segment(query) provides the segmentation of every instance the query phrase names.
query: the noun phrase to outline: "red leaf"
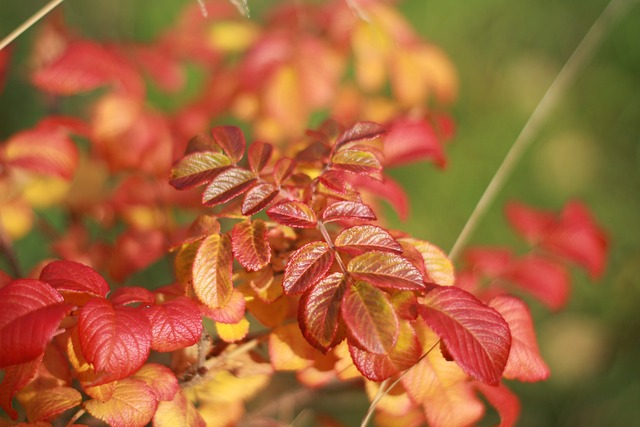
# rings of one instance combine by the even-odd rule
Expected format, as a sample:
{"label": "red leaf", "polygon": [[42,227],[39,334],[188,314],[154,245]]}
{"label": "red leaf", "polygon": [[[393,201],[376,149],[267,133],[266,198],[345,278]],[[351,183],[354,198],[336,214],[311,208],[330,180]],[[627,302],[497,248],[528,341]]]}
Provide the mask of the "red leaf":
{"label": "red leaf", "polygon": [[166,302],[160,305],[154,305],[145,310],[144,313],[150,322],[152,339],[151,344],[151,349],[162,352],[168,352],[188,347],[197,343],[200,338],[203,326],[202,325],[201,315],[198,307],[193,301],[186,297],[180,297]]}
{"label": "red leaf", "polygon": [[385,166],[396,166],[429,159],[434,160],[437,165],[443,167],[446,165],[446,159],[442,148],[442,144],[431,124],[427,122],[424,118],[399,118],[393,122],[384,141],[384,154]]}
{"label": "red leaf", "polygon": [[296,162],[292,159],[284,157],[278,160],[274,166],[273,175],[276,186],[279,186],[291,176],[296,166]]}
{"label": "red leaf", "polygon": [[322,217],[324,222],[328,222],[340,220],[375,220],[377,219],[374,213],[370,207],[363,203],[347,201],[341,201],[329,205],[324,211]]}
{"label": "red leaf", "polygon": [[341,133],[337,138],[335,146],[337,148],[347,143],[363,140],[369,140],[377,138],[385,134],[386,132],[385,128],[378,123],[367,121],[362,121],[356,123],[350,128]]}
{"label": "red leaf", "polygon": [[343,172],[332,170],[326,170],[323,174],[319,176],[319,180],[323,185],[329,189],[338,193],[343,194],[347,191],[347,183]]}
{"label": "red leaf", "polygon": [[118,289],[109,295],[109,299],[113,305],[122,305],[142,303],[142,305],[153,305],[156,299],[155,295],[150,291],[145,288],[133,286],[127,286]]}
{"label": "red leaf", "polygon": [[403,187],[386,175],[383,182],[367,176],[358,175],[360,176],[352,176],[349,180],[353,186],[372,195],[385,200],[390,203],[397,213],[400,219],[404,220],[408,217],[409,211],[409,201]]}
{"label": "red leaf", "polygon": [[304,293],[298,305],[298,321],[303,334],[308,342],[325,354],[334,345],[340,318],[340,306],[346,287],[346,277],[341,273],[333,273],[323,279]]}
{"label": "red leaf", "polygon": [[45,266],[40,274],[40,280],[45,281],[61,292],[74,292],[85,293],[104,298],[111,289],[103,277],[90,267],[73,261],[61,260],[63,261],[54,261]]}
{"label": "red leaf", "polygon": [[255,142],[250,145],[248,152],[248,157],[249,165],[251,169],[256,175],[263,170],[268,163],[272,155],[273,150],[273,146],[268,143],[259,142]]}
{"label": "red leaf", "polygon": [[15,394],[24,387],[35,377],[44,355],[44,351],[35,359],[25,363],[8,366],[4,368],[4,376],[0,385],[0,407],[13,419],[17,419],[18,413],[12,408],[12,401]]}
{"label": "red leaf", "polygon": [[547,379],[550,374],[549,369],[540,355],[530,312],[525,303],[516,298],[509,296],[498,296],[489,301],[488,305],[498,311],[509,325],[512,338],[512,343],[510,352],[503,376],[508,379],[516,379],[522,381],[538,381]]}
{"label": "red leaf", "polygon": [[227,324],[235,324],[241,321],[244,316],[246,308],[246,303],[243,294],[235,288],[229,300],[225,306],[220,308],[210,308],[206,306],[199,306],[203,315],[217,322]]}
{"label": "red leaf", "polygon": [[232,242],[233,254],[240,264],[248,270],[253,271],[259,270],[268,264],[271,258],[271,249],[267,237],[267,228],[264,221],[258,219],[256,220],[247,220],[236,224],[233,229],[232,234]]}
{"label": "red leaf", "polygon": [[304,203],[296,201],[284,201],[273,206],[267,210],[267,215],[274,221],[286,226],[298,228],[314,228],[318,222],[314,211],[309,206]]}
{"label": "red leaf", "polygon": [[302,293],[322,279],[333,263],[334,257],[334,252],[327,243],[320,241],[309,243],[295,251],[287,263],[284,275],[283,285],[284,291],[287,295],[292,295]]}
{"label": "red leaf", "polygon": [[8,73],[9,66],[11,57],[11,48],[8,47],[0,51],[0,93],[2,93],[6,81],[6,77]]}
{"label": "red leaf", "polygon": [[338,249],[354,255],[372,251],[389,252],[402,253],[402,247],[387,231],[377,226],[371,225],[358,225],[349,228],[341,232],[335,239],[334,244]]}
{"label": "red leaf", "polygon": [[374,354],[361,349],[349,343],[349,351],[353,361],[358,370],[367,378],[374,381],[382,381],[390,377],[411,367],[419,360],[422,353],[422,347],[414,330],[410,323],[405,321],[400,323],[400,330],[395,347],[387,354]]}
{"label": "red leaf", "polygon": [[37,280],[29,279],[20,279],[11,282],[0,290],[0,354],[0,368],[25,363],[40,357],[44,352],[46,347],[57,331],[62,320],[71,310],[72,306],[64,304],[62,296],[48,284]]}
{"label": "red leaf", "polygon": [[158,406],[158,402],[154,393],[150,386],[144,381],[138,379],[126,378],[117,382],[115,390],[110,399],[106,401],[92,400],[86,401],[83,405],[87,412],[93,416],[107,423],[113,427],[144,427],[152,418],[155,413]]}
{"label": "red leaf", "polygon": [[504,276],[506,278],[525,291],[529,293],[553,310],[557,310],[565,306],[569,298],[570,290],[570,277],[565,267],[550,259],[543,256],[532,253],[514,261]]}
{"label": "red leaf", "polygon": [[268,183],[262,183],[255,186],[248,191],[244,198],[241,210],[242,214],[249,216],[259,212],[268,206],[276,197],[279,193],[279,189]]}
{"label": "red leaf", "polygon": [[540,211],[528,207],[518,202],[509,202],[506,206],[505,211],[507,218],[513,227],[531,244],[537,244],[549,228],[553,225],[555,217],[553,213]]}
{"label": "red leaf", "polygon": [[196,187],[210,181],[213,178],[231,166],[231,159],[223,153],[206,151],[202,152],[196,152],[188,155],[181,159],[172,169],[169,184],[180,190]]}
{"label": "red leaf", "polygon": [[247,191],[255,183],[256,179],[255,175],[251,171],[241,168],[232,168],[224,171],[215,177],[207,187],[202,196],[202,203],[207,206],[214,206],[218,204],[223,203]]}
{"label": "red leaf", "polygon": [[243,133],[238,127],[232,126],[219,126],[213,128],[211,132],[214,139],[231,159],[234,164],[242,159],[246,146],[246,142]]}
{"label": "red leaf", "polygon": [[388,354],[396,345],[399,334],[399,322],[389,298],[384,292],[365,282],[361,281],[347,287],[341,306],[341,313],[351,340],[365,351],[377,354]]}
{"label": "red leaf", "polygon": [[97,385],[125,378],[136,372],[145,362],[149,355],[151,343],[151,330],[149,322],[143,311],[135,308],[121,306],[113,307],[109,301],[101,299],[92,299],[81,309],[78,324],[79,337],[83,355],[88,362],[94,365],[96,372],[106,374],[99,381]]}
{"label": "red leaf", "polygon": [[382,170],[382,166],[376,156],[371,152],[356,150],[345,150],[334,154],[331,159],[332,168],[359,175],[369,175]]}
{"label": "red leaf", "polygon": [[150,388],[158,401],[171,401],[178,391],[180,387],[177,379],[173,371],[166,366],[154,363],[148,363],[143,366],[132,378],[144,381]]}
{"label": "red leaf", "polygon": [[378,287],[389,289],[412,290],[424,290],[425,286],[423,282],[423,278],[419,270],[410,262],[405,258],[397,254],[385,252],[371,251],[357,256],[350,261],[347,266],[347,270],[355,277],[369,282]]}
{"label": "red leaf", "polygon": [[496,310],[485,305],[469,293],[453,286],[442,287],[438,286],[424,296],[424,304],[418,307],[419,312],[429,326],[440,336],[449,352],[466,373],[479,380],[493,385],[497,385],[507,362],[511,341],[511,336],[508,324]]}
{"label": "red leaf", "polygon": [[475,382],[474,385],[483,394],[486,399],[497,411],[500,417],[501,421],[497,427],[511,427],[515,426],[521,410],[521,406],[518,397],[513,393],[501,382],[497,387],[484,384],[485,383]]}
{"label": "red leaf", "polygon": [[230,237],[226,234],[224,235],[212,235],[204,239],[197,252],[193,265],[192,275],[193,279],[193,289],[199,300],[211,308],[219,308],[224,306],[228,303],[233,291],[233,285],[231,276],[232,270],[232,251]]}

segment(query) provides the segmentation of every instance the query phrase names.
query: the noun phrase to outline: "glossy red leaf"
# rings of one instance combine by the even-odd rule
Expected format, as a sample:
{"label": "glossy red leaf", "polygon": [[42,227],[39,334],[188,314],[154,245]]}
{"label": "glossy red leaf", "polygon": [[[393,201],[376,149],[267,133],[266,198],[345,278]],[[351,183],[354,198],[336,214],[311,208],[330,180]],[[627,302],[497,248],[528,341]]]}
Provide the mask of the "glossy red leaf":
{"label": "glossy red leaf", "polygon": [[298,321],[304,337],[317,349],[325,353],[334,345],[340,319],[340,305],[347,286],[346,276],[341,273],[333,273],[323,279],[303,294],[298,305]]}
{"label": "glossy red leaf", "polygon": [[197,343],[200,338],[203,329],[200,311],[197,305],[190,299],[186,297],[179,297],[159,305],[154,305],[143,311],[150,323],[152,336],[151,347],[155,351],[168,352],[188,347]]}
{"label": "glossy red leaf", "polygon": [[277,161],[274,167],[273,174],[274,180],[276,185],[279,186],[290,177],[295,169],[296,163],[293,159],[288,158],[284,157]]}
{"label": "glossy red leaf", "polygon": [[497,386],[492,386],[479,382],[475,382],[473,386],[482,393],[486,399],[496,410],[500,418],[500,424],[496,427],[511,427],[516,426],[517,421],[521,411],[521,405],[517,396],[512,392],[502,383]]}
{"label": "glossy red leaf", "polygon": [[259,142],[255,142],[250,145],[248,152],[248,157],[249,165],[252,171],[257,174],[263,170],[268,163],[271,158],[273,150],[273,146],[268,143]]}
{"label": "glossy red leaf", "polygon": [[367,151],[353,150],[344,150],[334,154],[331,159],[331,164],[334,169],[336,169],[354,174],[363,175],[369,175],[382,170],[382,165],[376,156],[372,153]]}
{"label": "glossy red leaf", "polygon": [[231,166],[231,158],[222,153],[206,151],[189,154],[183,158],[172,168],[169,183],[176,188],[181,190],[196,187],[210,181],[216,176]]}
{"label": "glossy red leaf", "polygon": [[54,261],[46,265],[40,273],[40,280],[45,281],[61,292],[76,292],[85,293],[104,298],[111,289],[105,279],[91,267],[72,261],[63,260],[61,261]]}
{"label": "glossy red leaf", "polygon": [[328,206],[324,211],[322,216],[323,222],[328,222],[342,220],[363,220],[367,221],[369,220],[373,221],[377,219],[375,214],[369,206],[363,203],[348,201],[339,201]]}
{"label": "glossy red leaf", "polygon": [[212,129],[211,133],[215,141],[225,152],[231,159],[234,164],[242,159],[246,146],[246,142],[243,133],[238,127],[232,126],[219,126]]}
{"label": "glossy red leaf", "polygon": [[24,363],[11,365],[4,368],[4,376],[0,384],[0,407],[13,419],[17,419],[18,413],[13,409],[12,404],[13,398],[16,393],[24,387],[35,377],[44,356],[44,351],[35,359]]}
{"label": "glossy red leaf", "polygon": [[242,214],[248,216],[259,212],[265,208],[278,196],[279,192],[278,188],[269,183],[260,183],[249,190],[244,197],[241,209]]}
{"label": "glossy red leaf", "polygon": [[385,166],[397,166],[424,160],[433,160],[438,166],[442,167],[446,165],[446,160],[441,141],[433,127],[425,118],[400,118],[393,121],[389,129],[389,132],[384,141],[384,154]]}
{"label": "glossy red leaf", "polygon": [[535,334],[532,317],[528,308],[525,303],[518,299],[510,296],[498,296],[489,301],[488,305],[498,311],[508,324],[511,332],[512,340],[511,348],[507,363],[503,373],[504,378],[531,382],[544,380],[549,377],[550,371],[540,354]]}
{"label": "glossy red leaf", "polygon": [[0,355],[0,368],[25,363],[40,357],[44,352],[46,347],[58,330],[61,321],[71,311],[72,306],[64,303],[62,296],[50,285],[42,281],[30,279],[19,279],[11,282],[0,290]]}
{"label": "glossy red leaf", "polygon": [[218,204],[223,203],[247,191],[255,183],[256,179],[255,175],[251,171],[241,168],[231,168],[224,171],[218,175],[212,180],[203,193],[202,198],[202,203],[206,206],[214,206]]}
{"label": "glossy red leaf", "polygon": [[145,362],[149,355],[152,337],[149,321],[141,309],[122,306],[113,306],[109,301],[101,299],[92,299],[81,309],[78,322],[78,331],[83,355],[87,361],[93,365],[97,373],[104,373],[101,384],[125,378],[136,372]]}
{"label": "glossy red leaf", "polygon": [[427,293],[418,309],[419,313],[430,327],[439,335],[449,352],[466,373],[479,380],[492,385],[497,385],[506,365],[511,344],[511,336],[508,324],[496,310],[485,305],[472,295],[461,289],[451,286],[439,286]]}
{"label": "glossy red leaf", "polygon": [[284,275],[283,286],[285,294],[290,295],[299,294],[304,292],[310,287],[322,279],[333,263],[334,257],[334,252],[326,242],[320,241],[316,241],[307,244],[295,251],[287,263]]}
{"label": "glossy red leaf", "polygon": [[328,170],[318,177],[319,180],[323,185],[329,189],[338,193],[343,194],[347,191],[347,183],[345,179],[344,173],[339,171],[333,170]]}
{"label": "glossy red leaf", "polygon": [[231,297],[233,290],[233,285],[231,276],[232,270],[232,253],[231,240],[227,234],[223,235],[211,235],[204,239],[198,250],[192,267],[193,287],[195,293],[200,301],[211,308],[219,308],[225,306]]}
{"label": "glossy red leaf", "polygon": [[93,416],[107,423],[113,427],[143,427],[149,423],[155,413],[158,406],[158,402],[154,393],[150,386],[143,380],[130,378],[126,378],[117,382],[115,390],[110,399],[105,401],[93,400],[86,401],[83,405],[85,410]]}
{"label": "glossy red leaf", "polygon": [[395,347],[387,354],[377,354],[368,352],[350,343],[349,344],[349,351],[356,368],[367,378],[374,381],[382,381],[407,369],[414,365],[420,358],[422,354],[422,347],[414,330],[410,323],[405,321],[400,323],[400,330]]}
{"label": "glossy red leaf", "polygon": [[423,277],[419,270],[409,261],[405,258],[397,254],[387,252],[371,251],[354,257],[347,265],[347,269],[351,275],[379,287],[388,289],[409,290],[424,290],[425,286],[423,282]]}
{"label": "glossy red leaf", "polygon": [[337,249],[355,255],[372,251],[402,253],[402,247],[387,231],[380,227],[372,225],[357,225],[344,230],[336,238],[334,242]]}
{"label": "glossy red leaf", "polygon": [[356,123],[350,128],[342,132],[338,137],[335,144],[336,148],[347,143],[363,140],[369,140],[377,138],[384,135],[386,131],[384,127],[377,123],[368,121],[362,121]]}
{"label": "glossy red leaf", "polygon": [[241,292],[236,289],[234,289],[228,302],[224,307],[216,308],[210,308],[206,306],[200,306],[200,309],[203,315],[217,322],[227,324],[235,324],[239,322],[243,319],[246,309],[246,304],[244,296]]}
{"label": "glossy red leaf", "polygon": [[134,286],[126,286],[118,289],[109,295],[109,299],[113,305],[119,305],[136,304],[140,303],[143,305],[151,305],[155,303],[156,297],[152,292],[145,288]]}
{"label": "glossy red leaf", "polygon": [[398,318],[388,297],[385,293],[368,283],[360,281],[348,287],[342,300],[341,311],[342,317],[345,323],[350,341],[368,352],[378,354],[388,354],[396,346],[400,330]]}
{"label": "glossy red leaf", "polygon": [[317,218],[315,213],[309,206],[302,202],[294,201],[283,201],[273,206],[267,210],[267,215],[277,223],[291,227],[300,228],[314,228],[317,223]]}
{"label": "glossy red leaf", "polygon": [[173,371],[166,366],[155,363],[146,363],[132,378],[144,381],[150,388],[158,401],[171,401],[178,391],[180,387],[177,379]]}
{"label": "glossy red leaf", "polygon": [[271,249],[267,237],[268,230],[264,221],[259,219],[254,220],[246,220],[235,225],[232,232],[232,247],[234,256],[243,267],[250,271],[255,271],[259,270],[268,264],[271,258]]}

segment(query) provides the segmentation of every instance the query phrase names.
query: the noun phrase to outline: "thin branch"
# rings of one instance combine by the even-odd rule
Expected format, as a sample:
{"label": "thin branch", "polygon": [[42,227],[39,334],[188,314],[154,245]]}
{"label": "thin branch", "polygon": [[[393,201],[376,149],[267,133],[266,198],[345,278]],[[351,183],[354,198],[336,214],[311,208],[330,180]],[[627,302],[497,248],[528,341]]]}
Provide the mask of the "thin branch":
{"label": "thin branch", "polygon": [[3,39],[0,42],[0,51],[32,26],[64,1],[65,0],[51,0],[37,12],[33,15],[17,28]]}
{"label": "thin branch", "polygon": [[456,259],[461,250],[504,185],[526,150],[530,145],[545,120],[573,82],[577,74],[591,58],[604,38],[615,22],[631,4],[633,0],[611,0],[581,41],[545,93],[526,123],[484,192],[478,202],[450,251],[449,258]]}

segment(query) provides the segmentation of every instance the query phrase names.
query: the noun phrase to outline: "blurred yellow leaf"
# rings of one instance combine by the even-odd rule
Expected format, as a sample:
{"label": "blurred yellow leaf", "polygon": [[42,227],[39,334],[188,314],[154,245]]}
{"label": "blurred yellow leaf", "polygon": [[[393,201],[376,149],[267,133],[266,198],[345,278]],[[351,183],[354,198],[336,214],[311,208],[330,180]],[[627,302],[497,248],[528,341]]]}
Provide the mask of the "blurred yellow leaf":
{"label": "blurred yellow leaf", "polygon": [[230,324],[225,324],[218,322],[215,323],[217,333],[222,340],[226,342],[236,342],[246,337],[248,333],[249,329],[249,323],[246,318],[243,317],[238,323]]}

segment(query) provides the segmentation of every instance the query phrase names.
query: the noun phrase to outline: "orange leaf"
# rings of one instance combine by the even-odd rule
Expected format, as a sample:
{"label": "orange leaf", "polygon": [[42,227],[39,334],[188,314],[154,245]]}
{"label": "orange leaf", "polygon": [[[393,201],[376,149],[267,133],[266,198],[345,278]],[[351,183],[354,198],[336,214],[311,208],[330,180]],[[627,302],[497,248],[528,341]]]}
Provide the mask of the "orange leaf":
{"label": "orange leaf", "polygon": [[22,405],[26,410],[28,420],[32,422],[50,419],[69,409],[81,404],[82,400],[82,394],[77,390],[70,387],[63,387],[52,384],[46,384],[39,388],[36,382],[26,388],[18,395],[18,399]]}
{"label": "orange leaf", "polygon": [[331,159],[332,168],[355,174],[368,175],[382,170],[382,165],[376,156],[372,153],[367,151],[353,150],[345,150],[334,154]]}
{"label": "orange leaf", "polygon": [[426,281],[443,286],[452,286],[455,281],[455,273],[453,265],[451,261],[441,249],[429,242],[417,239],[409,238],[404,238],[400,241],[406,242],[415,247],[422,256],[428,277],[425,278]]}
{"label": "orange leaf", "polygon": [[96,400],[90,400],[83,403],[84,409],[93,416],[101,420],[106,422],[113,427],[144,427],[152,418],[155,413],[158,406],[158,402],[154,393],[150,386],[141,380],[129,378],[125,378],[117,383],[115,391],[109,400],[103,402]]}
{"label": "orange leaf", "polygon": [[42,360],[44,352],[39,357],[34,360],[25,363],[9,366],[4,369],[4,376],[0,385],[0,406],[12,419],[16,419],[18,414],[11,405],[14,395],[35,377]]}
{"label": "orange leaf", "polygon": [[233,290],[233,284],[231,279],[232,265],[232,255],[231,240],[227,234],[223,235],[213,234],[204,239],[197,252],[193,265],[193,287],[198,299],[210,308],[219,308],[225,306],[231,297]]}
{"label": "orange leaf", "polygon": [[161,401],[158,406],[157,410],[153,417],[153,427],[175,427],[179,426],[198,427],[206,427],[206,424],[193,404],[187,399],[183,390],[179,388],[172,401]]}
{"label": "orange leaf", "polygon": [[246,306],[244,295],[238,289],[233,289],[230,299],[224,307],[216,308],[210,308],[201,304],[200,308],[203,315],[217,322],[228,324],[233,324],[239,322],[244,317]]}
{"label": "orange leaf", "polygon": [[245,338],[248,335],[250,323],[243,317],[240,321],[232,324],[217,323],[215,324],[217,333],[222,340],[230,343],[239,341]]}
{"label": "orange leaf", "polygon": [[244,267],[248,270],[253,271],[259,270],[267,265],[271,258],[271,249],[267,237],[267,228],[265,222],[259,219],[254,220],[247,220],[236,224],[233,229],[232,234],[232,244],[234,256],[240,263]]}
{"label": "orange leaf", "polygon": [[297,324],[287,324],[276,327],[269,336],[269,352],[271,365],[277,370],[284,371],[294,371],[303,369],[312,365],[315,358],[320,353],[308,343],[303,336]]}
{"label": "orange leaf", "polygon": [[179,389],[179,385],[176,376],[168,367],[154,363],[147,363],[133,376],[131,378],[142,380],[149,386],[158,401],[172,401]]}

